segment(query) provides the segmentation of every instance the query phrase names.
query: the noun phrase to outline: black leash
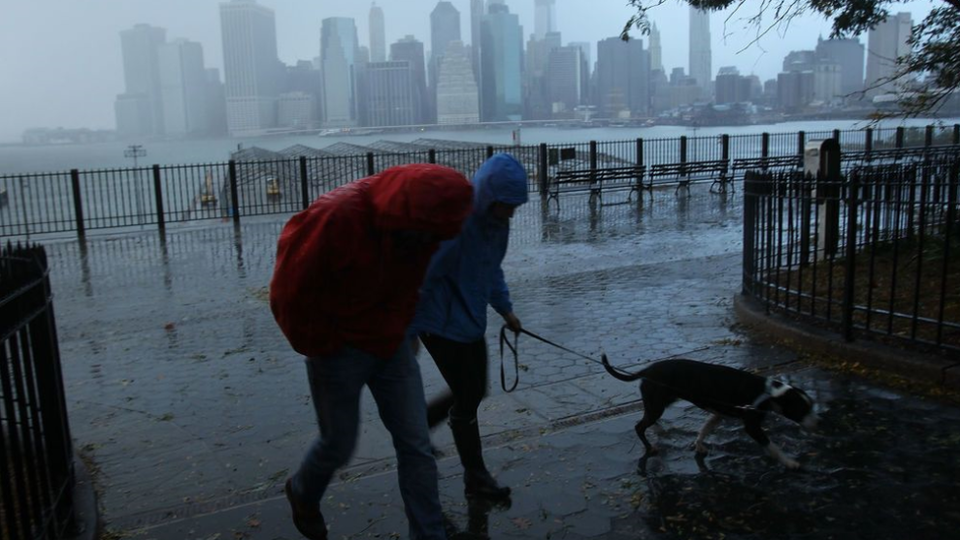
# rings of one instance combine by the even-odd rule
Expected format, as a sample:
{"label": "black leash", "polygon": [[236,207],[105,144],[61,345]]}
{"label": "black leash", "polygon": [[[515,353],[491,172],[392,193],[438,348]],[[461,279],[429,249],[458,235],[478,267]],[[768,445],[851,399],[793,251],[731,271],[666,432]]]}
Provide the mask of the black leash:
{"label": "black leash", "polygon": [[[512,345],[507,335],[508,330],[512,331],[505,323],[501,328],[500,333],[500,367],[501,385],[504,391],[509,393],[515,390],[519,382],[518,343],[519,334],[523,333],[546,344],[547,344],[593,363],[603,366],[603,362],[594,358],[571,349],[522,328],[518,331],[513,331],[514,339]],[[504,362],[504,345],[509,348],[514,357],[515,379],[511,387],[507,389]],[[630,373],[618,367],[609,366],[614,370],[626,375],[630,375]],[[686,354],[710,348],[708,345],[700,348],[685,352],[679,354]],[[652,359],[649,363],[656,361]]]}
{"label": "black leash", "polygon": [[[509,393],[515,390],[519,382],[518,347],[518,338],[521,333],[525,334],[554,347],[594,363],[602,365],[602,362],[583,354],[563,346],[527,330],[522,328],[518,331],[513,331],[509,329],[508,325],[504,324],[501,328],[500,333],[500,365],[501,385],[504,391]],[[504,362],[504,344],[508,347],[514,356],[515,378],[512,386],[508,389],[506,386]],[[514,333],[514,342],[511,344],[507,336],[508,329]]]}
{"label": "black leash", "polygon": [[[505,323],[500,329],[500,368],[501,386],[506,393],[514,392],[519,383],[518,340],[520,333],[525,334],[544,343],[606,368],[603,362],[574,350],[568,348],[525,329],[513,331],[514,337],[512,345],[507,335],[508,327]],[[514,358],[515,378],[511,387],[507,389],[504,362],[504,345],[512,352]],[[701,347],[666,357],[645,362],[644,364],[655,362],[707,349],[711,346]],[[746,410],[758,410],[759,403],[757,402],[749,406],[735,405],[713,402],[718,405]],[[622,368],[610,365],[611,369],[625,375],[633,375]],[[679,391],[657,381],[651,381],[654,383],[679,393]]]}

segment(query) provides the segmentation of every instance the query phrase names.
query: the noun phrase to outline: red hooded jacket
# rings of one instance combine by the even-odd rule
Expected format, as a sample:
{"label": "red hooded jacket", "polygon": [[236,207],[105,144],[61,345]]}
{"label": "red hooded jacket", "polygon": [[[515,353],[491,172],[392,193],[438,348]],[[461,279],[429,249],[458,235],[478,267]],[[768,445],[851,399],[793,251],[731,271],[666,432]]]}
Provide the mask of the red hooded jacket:
{"label": "red hooded jacket", "polygon": [[[425,163],[390,168],[377,175],[358,180],[323,195],[285,224],[279,239],[276,263],[270,286],[270,306],[278,325],[296,352],[312,357],[333,354],[347,344],[381,358],[389,358],[396,352],[414,315],[419,289],[429,262],[440,241],[455,236],[471,210],[472,187],[463,175],[451,168]],[[395,232],[410,231],[433,234],[433,240],[425,243],[404,243]]]}

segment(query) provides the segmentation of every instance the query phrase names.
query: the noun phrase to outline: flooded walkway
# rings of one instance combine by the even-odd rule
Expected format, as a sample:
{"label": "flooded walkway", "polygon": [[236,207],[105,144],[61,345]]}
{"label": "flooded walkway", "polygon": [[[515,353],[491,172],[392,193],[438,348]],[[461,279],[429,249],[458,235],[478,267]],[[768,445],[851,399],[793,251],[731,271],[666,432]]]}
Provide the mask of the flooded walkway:
{"label": "flooded walkway", "polygon": [[[735,423],[724,424],[712,435],[710,456],[698,463],[689,447],[706,415],[681,403],[668,410],[657,435],[664,454],[649,461],[646,476],[635,471],[641,448],[632,429],[641,408],[636,384],[616,381],[594,364],[530,340],[520,339],[520,386],[510,395],[499,389],[499,363],[492,354],[490,395],[479,415],[491,469],[515,490],[510,508],[477,508],[466,505],[449,429],[436,431],[444,506],[455,524],[495,538],[948,538],[960,528],[960,437],[958,408],[901,395],[808,367],[791,351],[756,343],[738,330],[731,305],[740,285],[741,209],[737,193],[725,198],[696,187],[689,198],[660,192],[653,203],[591,206],[585,198],[567,197],[545,209],[536,200],[518,212],[505,269],[518,314],[528,329],[588,355],[606,351],[613,363],[626,368],[673,354],[781,375],[808,391],[824,406],[822,431],[811,437],[785,421],[768,421],[771,437],[803,463],[801,471],[786,471],[762,454]],[[48,244],[72,429],[79,448],[95,463],[104,516],[111,530],[138,538],[297,538],[280,488],[316,431],[302,359],[292,352],[274,323],[265,300],[282,218],[168,231],[164,240],[152,231]],[[386,538],[407,533],[394,472],[393,449],[367,394],[362,405],[364,423],[356,457],[332,489],[324,510],[335,538]],[[428,356],[420,357],[428,397],[443,390],[443,382]],[[494,314],[488,334],[493,354],[498,321]]]}

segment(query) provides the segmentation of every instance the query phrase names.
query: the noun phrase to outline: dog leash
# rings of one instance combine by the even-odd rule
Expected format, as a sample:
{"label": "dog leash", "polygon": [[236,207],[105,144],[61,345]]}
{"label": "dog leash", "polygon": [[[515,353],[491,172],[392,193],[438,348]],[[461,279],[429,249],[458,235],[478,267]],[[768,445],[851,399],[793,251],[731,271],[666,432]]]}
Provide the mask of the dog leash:
{"label": "dog leash", "polygon": [[[547,339],[534,333],[522,328],[518,331],[512,331],[505,323],[501,328],[500,333],[500,365],[501,385],[504,391],[509,393],[515,390],[519,382],[519,364],[518,362],[519,350],[518,338],[521,333],[529,336],[542,342],[586,360],[597,364],[602,365],[600,361]],[[514,359],[515,377],[512,386],[508,389],[506,385],[506,381],[504,361],[504,346],[510,349]],[[514,335],[513,343],[511,344],[507,335],[509,329]]]}
{"label": "dog leash", "polygon": [[[504,391],[509,393],[515,390],[519,382],[519,365],[518,361],[519,351],[518,339],[520,334],[525,334],[544,343],[574,355],[595,364],[603,366],[603,362],[584,354],[566,347],[523,328],[518,331],[511,330],[505,323],[501,328],[500,333],[500,367],[501,385]],[[514,358],[515,378],[512,386],[508,389],[506,383],[504,355],[504,347],[509,348]],[[682,354],[687,354],[707,349],[710,346],[704,346],[699,348],[679,353],[668,358]],[[614,370],[626,375],[630,375],[630,373],[618,367],[609,366]],[[512,345],[507,335],[508,329],[514,333],[514,339]],[[645,363],[651,363],[662,359],[652,360]]]}

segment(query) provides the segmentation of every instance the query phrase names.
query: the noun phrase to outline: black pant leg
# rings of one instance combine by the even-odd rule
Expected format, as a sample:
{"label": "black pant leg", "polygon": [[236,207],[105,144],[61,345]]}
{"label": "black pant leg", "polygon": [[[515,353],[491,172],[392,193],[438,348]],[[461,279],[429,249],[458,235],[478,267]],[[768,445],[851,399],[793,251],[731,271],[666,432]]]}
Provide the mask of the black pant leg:
{"label": "black pant leg", "polygon": [[[487,393],[487,370],[488,362],[486,344],[484,339],[469,343],[458,342],[430,334],[421,334],[420,339],[430,354],[453,394],[452,405],[452,413],[459,418],[475,418],[480,403]],[[440,413],[436,409],[440,407],[451,407],[449,399],[443,400],[442,396],[440,400],[435,400],[436,405],[430,415],[438,422],[443,420],[434,418]]]}

